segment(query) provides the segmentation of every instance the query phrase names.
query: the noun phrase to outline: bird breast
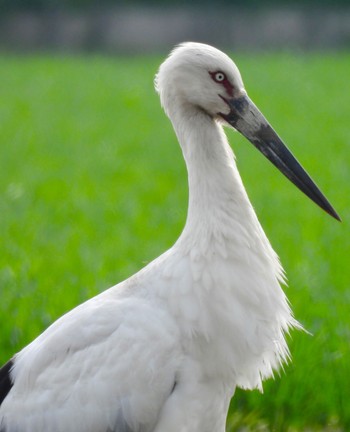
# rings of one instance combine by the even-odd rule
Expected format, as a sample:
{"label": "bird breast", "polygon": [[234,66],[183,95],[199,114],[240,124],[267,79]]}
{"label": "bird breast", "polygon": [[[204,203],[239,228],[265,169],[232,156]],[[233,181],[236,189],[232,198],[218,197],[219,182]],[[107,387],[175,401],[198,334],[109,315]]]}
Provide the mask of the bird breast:
{"label": "bird breast", "polygon": [[156,294],[166,303],[170,313],[178,324],[182,335],[184,354],[199,363],[204,377],[217,377],[224,382],[230,382],[234,389],[235,385],[245,388],[261,388],[262,380],[272,375],[274,369],[278,368],[279,364],[288,358],[288,350],[283,334],[293,322],[290,309],[277,277],[275,269],[258,262],[256,251],[247,249],[244,253],[235,253],[226,247],[226,258],[219,254],[213,245],[212,252],[204,256],[194,251],[185,254],[180,244],[175,246],[155,262],[155,267],[161,266],[162,272],[162,282],[157,281],[154,286]]}

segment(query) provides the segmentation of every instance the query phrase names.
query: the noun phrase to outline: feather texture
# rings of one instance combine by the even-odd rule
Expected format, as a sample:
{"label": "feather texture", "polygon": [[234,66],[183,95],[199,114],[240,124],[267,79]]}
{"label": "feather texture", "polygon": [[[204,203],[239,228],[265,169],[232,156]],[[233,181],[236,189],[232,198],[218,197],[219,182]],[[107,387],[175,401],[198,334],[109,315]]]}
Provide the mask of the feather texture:
{"label": "feather texture", "polygon": [[290,327],[297,326],[281,286],[284,279],[282,267],[259,223],[242,184],[232,152],[217,116],[227,108],[208,72],[224,71],[236,92],[245,92],[238,69],[227,56],[211,47],[198,44],[186,44],[176,49],[160,68],[156,81],[162,104],[172,122],[182,148],[188,171],[189,185],[189,207],[185,228],[174,246],[135,275],[76,308],[59,319],[4,367],[1,377],[3,402],[0,408],[0,427],[7,432],[203,432],[224,431],[229,402],[237,386],[247,389],[262,388],[262,380],[271,376],[289,354],[284,335]]}

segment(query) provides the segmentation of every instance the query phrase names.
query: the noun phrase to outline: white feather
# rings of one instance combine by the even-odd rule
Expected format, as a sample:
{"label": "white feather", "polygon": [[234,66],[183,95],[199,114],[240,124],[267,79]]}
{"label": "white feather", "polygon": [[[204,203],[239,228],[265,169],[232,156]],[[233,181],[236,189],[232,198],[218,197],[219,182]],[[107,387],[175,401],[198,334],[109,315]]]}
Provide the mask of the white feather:
{"label": "white feather", "polygon": [[214,48],[198,44],[185,44],[176,49],[160,68],[156,81],[162,104],[172,122],[182,148],[188,171],[189,183],[189,204],[187,221],[181,236],[172,248],[131,278],[79,306],[58,320],[32,343],[16,355],[12,375],[14,385],[0,408],[1,427],[7,432],[105,432],[109,431],[154,432],[223,432],[229,403],[236,387],[262,389],[262,380],[269,377],[289,355],[284,336],[289,327],[297,325],[280,284],[283,280],[283,270],[258,221],[242,184],[233,155],[221,126],[216,119],[216,113],[228,110],[208,74],[208,70],[223,70],[240,92],[245,93],[238,69],[228,57]]}

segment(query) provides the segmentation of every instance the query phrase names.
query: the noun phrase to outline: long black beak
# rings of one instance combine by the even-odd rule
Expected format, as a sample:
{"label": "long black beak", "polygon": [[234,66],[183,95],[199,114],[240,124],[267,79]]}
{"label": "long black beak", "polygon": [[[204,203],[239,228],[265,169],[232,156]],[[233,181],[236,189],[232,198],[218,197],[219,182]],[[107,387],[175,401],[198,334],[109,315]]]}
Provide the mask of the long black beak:
{"label": "long black beak", "polygon": [[313,181],[279,137],[256,106],[249,98],[245,95],[237,98],[229,99],[224,99],[230,108],[229,114],[219,114],[224,119],[244,136],[260,151],[292,182],[311,199],[331,216],[340,221],[340,217]]}

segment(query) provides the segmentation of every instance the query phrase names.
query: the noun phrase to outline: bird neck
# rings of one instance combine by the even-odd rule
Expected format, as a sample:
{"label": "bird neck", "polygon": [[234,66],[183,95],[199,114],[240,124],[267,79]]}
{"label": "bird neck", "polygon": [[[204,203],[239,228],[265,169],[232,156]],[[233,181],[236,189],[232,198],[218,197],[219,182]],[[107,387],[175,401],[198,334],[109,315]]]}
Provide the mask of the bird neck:
{"label": "bird neck", "polygon": [[[182,148],[188,172],[189,190],[189,204],[186,224],[180,240],[186,239],[188,244],[194,243],[207,249],[211,242],[241,243],[251,232],[254,236],[258,230],[264,236],[246,193],[236,166],[234,155],[229,145],[221,125],[206,113],[200,110],[183,109],[178,111],[182,114],[171,116],[178,139]],[[194,240],[189,242],[189,238]]]}

